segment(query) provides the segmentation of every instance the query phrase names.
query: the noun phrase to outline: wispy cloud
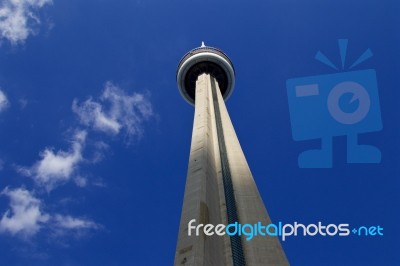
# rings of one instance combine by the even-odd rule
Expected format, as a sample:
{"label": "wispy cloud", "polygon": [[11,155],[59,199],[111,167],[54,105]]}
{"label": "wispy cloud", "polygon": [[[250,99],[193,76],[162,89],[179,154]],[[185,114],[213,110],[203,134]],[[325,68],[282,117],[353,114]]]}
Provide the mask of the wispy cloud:
{"label": "wispy cloud", "polygon": [[55,151],[53,148],[45,148],[40,154],[41,159],[35,163],[30,167],[17,167],[18,172],[32,178],[38,186],[43,187],[48,191],[52,190],[56,187],[69,181],[73,180],[77,186],[84,187],[88,184],[88,180],[84,177],[80,176],[78,171],[80,164],[84,161],[90,163],[97,163],[103,159],[104,153],[109,147],[104,141],[98,141],[93,144],[91,153],[93,158],[88,160],[83,158],[83,150],[87,141],[87,131],[90,129],[107,133],[113,135],[118,135],[122,130],[130,141],[134,137],[140,137],[143,133],[143,122],[153,116],[152,106],[147,95],[138,93],[128,94],[124,91],[110,82],[107,82],[103,91],[97,102],[91,98],[79,104],[77,100],[73,101],[72,108],[73,112],[77,114],[80,122],[88,128],[77,131],[71,143],[71,147],[68,151],[62,150]]}
{"label": "wispy cloud", "polygon": [[0,194],[1,195],[6,196],[10,199],[9,209],[5,212],[0,221],[0,233],[8,233],[12,235],[16,235],[26,239],[38,233],[43,228],[58,235],[67,233],[71,231],[77,232],[81,232],[93,229],[101,229],[102,226],[88,219],[84,218],[73,217],[69,215],[53,214],[49,214],[43,211],[43,204],[41,200],[37,198],[29,191],[24,188],[19,188],[13,189],[5,188]]}
{"label": "wispy cloud", "polygon": [[101,227],[100,225],[90,220],[82,218],[78,218],[67,215],[60,215],[58,214],[54,216],[54,218],[55,226],[62,229],[76,230],[89,229],[97,229]]}
{"label": "wispy cloud", "polygon": [[80,176],[76,176],[74,179],[75,184],[79,187],[85,187],[87,184],[87,178]]}
{"label": "wispy cloud", "polygon": [[[99,163],[110,148],[106,142],[98,140],[93,142],[86,136],[90,130],[98,131],[113,135],[124,134],[129,139],[143,135],[143,123],[154,115],[148,94],[134,93],[129,94],[111,82],[107,82],[100,97],[95,99],[90,98],[83,102],[73,101],[72,109],[79,119],[79,122],[85,126],[84,130],[76,129],[71,140],[69,149],[59,150],[52,148],[45,148],[40,154],[40,159],[28,167],[17,167],[18,172],[32,178],[37,186],[43,188],[49,192],[58,186],[73,180],[78,187],[85,187],[89,182],[86,176],[82,176],[79,169],[83,163]],[[46,231],[55,237],[65,236],[71,232],[75,236],[81,236],[92,230],[97,230],[104,227],[91,220],[83,217],[74,217],[68,214],[52,213],[49,209],[45,213],[43,202],[32,193],[24,188],[10,189],[6,187],[0,194],[9,198],[10,204],[0,219],[0,233],[7,233],[27,238],[36,234],[42,229]],[[8,105],[8,99],[0,89],[0,109]],[[101,180],[91,183],[95,186],[107,187]],[[92,151],[85,151],[85,159],[83,153],[84,149],[88,150],[92,147]],[[43,193],[42,188],[35,192]],[[21,0],[9,0],[16,3]]]}
{"label": "wispy cloud", "polygon": [[0,232],[7,232],[13,235],[21,235],[24,237],[28,237],[37,233],[43,225],[45,223],[49,220],[50,216],[42,212],[41,207],[41,202],[36,198],[28,191],[22,188],[18,188],[13,190],[6,188],[0,194],[7,196],[10,200],[10,208],[5,212],[0,221]]}
{"label": "wispy cloud", "polygon": [[117,86],[110,82],[107,82],[101,96],[97,102],[92,97],[79,104],[76,98],[73,102],[72,109],[78,116],[81,123],[98,131],[104,132],[113,135],[117,135],[123,130],[124,130],[129,139],[135,136],[140,136],[143,132],[142,123],[153,115],[152,106],[147,95],[139,93],[128,94]]}
{"label": "wispy cloud", "polygon": [[40,153],[41,159],[31,167],[27,168],[23,167],[19,168],[19,172],[28,176],[32,177],[37,185],[45,187],[49,191],[60,184],[64,183],[72,178],[78,164],[83,161],[82,151],[86,138],[86,131],[78,131],[75,135],[72,141],[70,151],[64,151],[60,150],[55,153],[53,149],[47,148]]}
{"label": "wispy cloud", "polygon": [[9,40],[12,44],[16,44],[25,41],[28,37],[30,35],[34,34],[33,26],[40,24],[40,20],[36,14],[37,9],[41,8],[45,5],[52,3],[52,0],[3,0],[0,5],[0,37]]}
{"label": "wispy cloud", "polygon": [[1,89],[0,92],[0,112],[1,112],[9,106],[9,102],[5,94]]}
{"label": "wispy cloud", "polygon": [[110,147],[108,144],[103,141],[95,141],[93,144],[94,149],[93,154],[91,159],[89,159],[91,163],[96,164],[94,163],[98,163],[101,161],[105,158],[105,153],[109,151]]}

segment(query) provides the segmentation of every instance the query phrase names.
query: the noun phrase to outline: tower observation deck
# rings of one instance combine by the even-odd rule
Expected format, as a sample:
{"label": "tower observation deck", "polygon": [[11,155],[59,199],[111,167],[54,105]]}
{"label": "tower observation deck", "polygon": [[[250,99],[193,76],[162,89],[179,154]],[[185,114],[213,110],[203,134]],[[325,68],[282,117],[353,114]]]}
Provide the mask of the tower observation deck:
{"label": "tower observation deck", "polygon": [[220,50],[216,48],[206,46],[202,42],[202,46],[191,50],[182,58],[178,66],[177,73],[177,79],[178,87],[183,98],[191,104],[193,105],[195,101],[195,94],[196,82],[199,75],[203,73],[209,74],[216,79],[219,85],[223,98],[226,99],[230,96],[233,90],[235,82],[235,71],[232,62],[226,54]]}
{"label": "tower observation deck", "polygon": [[228,56],[219,49],[203,45],[186,53],[179,63],[176,75],[179,90],[183,98],[195,108],[191,148],[177,246],[175,256],[175,265],[232,265],[236,266],[249,265],[288,265],[288,261],[277,237],[267,235],[256,235],[249,241],[245,240],[245,236],[237,234],[227,235],[207,234],[201,229],[198,236],[193,226],[210,224],[214,226],[221,224],[256,224],[260,222],[264,226],[271,223],[269,216],[259,193],[235,132],[224,102],[232,93],[235,83],[235,71],[232,63]]}

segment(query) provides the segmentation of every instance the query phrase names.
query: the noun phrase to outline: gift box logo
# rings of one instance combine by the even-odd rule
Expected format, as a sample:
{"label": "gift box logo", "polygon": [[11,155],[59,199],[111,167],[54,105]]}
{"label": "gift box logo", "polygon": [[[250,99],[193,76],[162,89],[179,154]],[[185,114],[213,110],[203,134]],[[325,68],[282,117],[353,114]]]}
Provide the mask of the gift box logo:
{"label": "gift box logo", "polygon": [[[363,133],[380,131],[382,127],[378,90],[375,70],[371,69],[354,71],[352,69],[372,56],[371,50],[367,49],[345,72],[323,75],[296,78],[287,80],[287,91],[293,140],[298,141],[316,139],[321,139],[321,149],[303,151],[298,158],[299,168],[332,168],[332,137],[345,135],[347,139],[347,163],[381,163],[381,154],[379,149],[370,145],[358,145],[358,134]],[[348,40],[342,39],[338,41],[343,72],[345,68],[345,62]],[[314,58],[334,69],[339,70],[320,50]]]}

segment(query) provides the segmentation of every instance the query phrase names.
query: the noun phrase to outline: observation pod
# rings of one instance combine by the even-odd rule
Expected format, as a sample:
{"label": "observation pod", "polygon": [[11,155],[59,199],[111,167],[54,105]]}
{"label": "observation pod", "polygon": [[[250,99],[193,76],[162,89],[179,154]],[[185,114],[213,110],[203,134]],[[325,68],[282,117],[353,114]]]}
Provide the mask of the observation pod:
{"label": "observation pod", "polygon": [[176,76],[179,90],[183,98],[193,106],[195,102],[195,90],[197,77],[204,73],[209,74],[217,80],[222,95],[225,100],[229,98],[234,88],[235,82],[235,71],[232,62],[226,54],[217,48],[205,46],[203,41],[201,47],[196,48],[191,50],[183,56],[179,63]]}

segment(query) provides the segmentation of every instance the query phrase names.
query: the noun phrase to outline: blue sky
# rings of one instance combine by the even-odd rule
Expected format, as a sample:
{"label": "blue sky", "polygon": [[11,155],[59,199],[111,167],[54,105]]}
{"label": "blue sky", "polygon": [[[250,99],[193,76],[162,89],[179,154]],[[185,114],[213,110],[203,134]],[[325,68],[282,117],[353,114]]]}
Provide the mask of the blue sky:
{"label": "blue sky", "polygon": [[[182,204],[190,144],[193,110],[180,96],[175,79],[176,67],[181,57],[189,50],[200,45],[201,41],[224,50],[234,62],[237,76],[235,90],[227,103],[231,118],[261,194],[273,221],[313,223],[348,223],[355,226],[381,225],[384,229],[384,237],[293,237],[281,243],[292,265],[392,265],[400,263],[397,253],[400,221],[399,113],[400,30],[400,4],[396,1],[347,0],[325,1],[216,1],[28,0],[0,0],[0,192],[0,265],[171,265],[173,261]],[[329,74],[338,72],[313,59],[319,49],[337,65],[340,61],[337,39],[349,39],[347,58],[352,63],[369,47],[375,56],[357,66],[354,70],[376,69],[383,127],[383,131],[360,134],[360,142],[377,146],[382,152],[381,164],[346,164],[346,137],[335,137],[333,141],[333,167],[328,169],[300,169],[297,164],[298,153],[319,145],[319,140],[296,142],[292,139],[285,80],[292,78]]]}

